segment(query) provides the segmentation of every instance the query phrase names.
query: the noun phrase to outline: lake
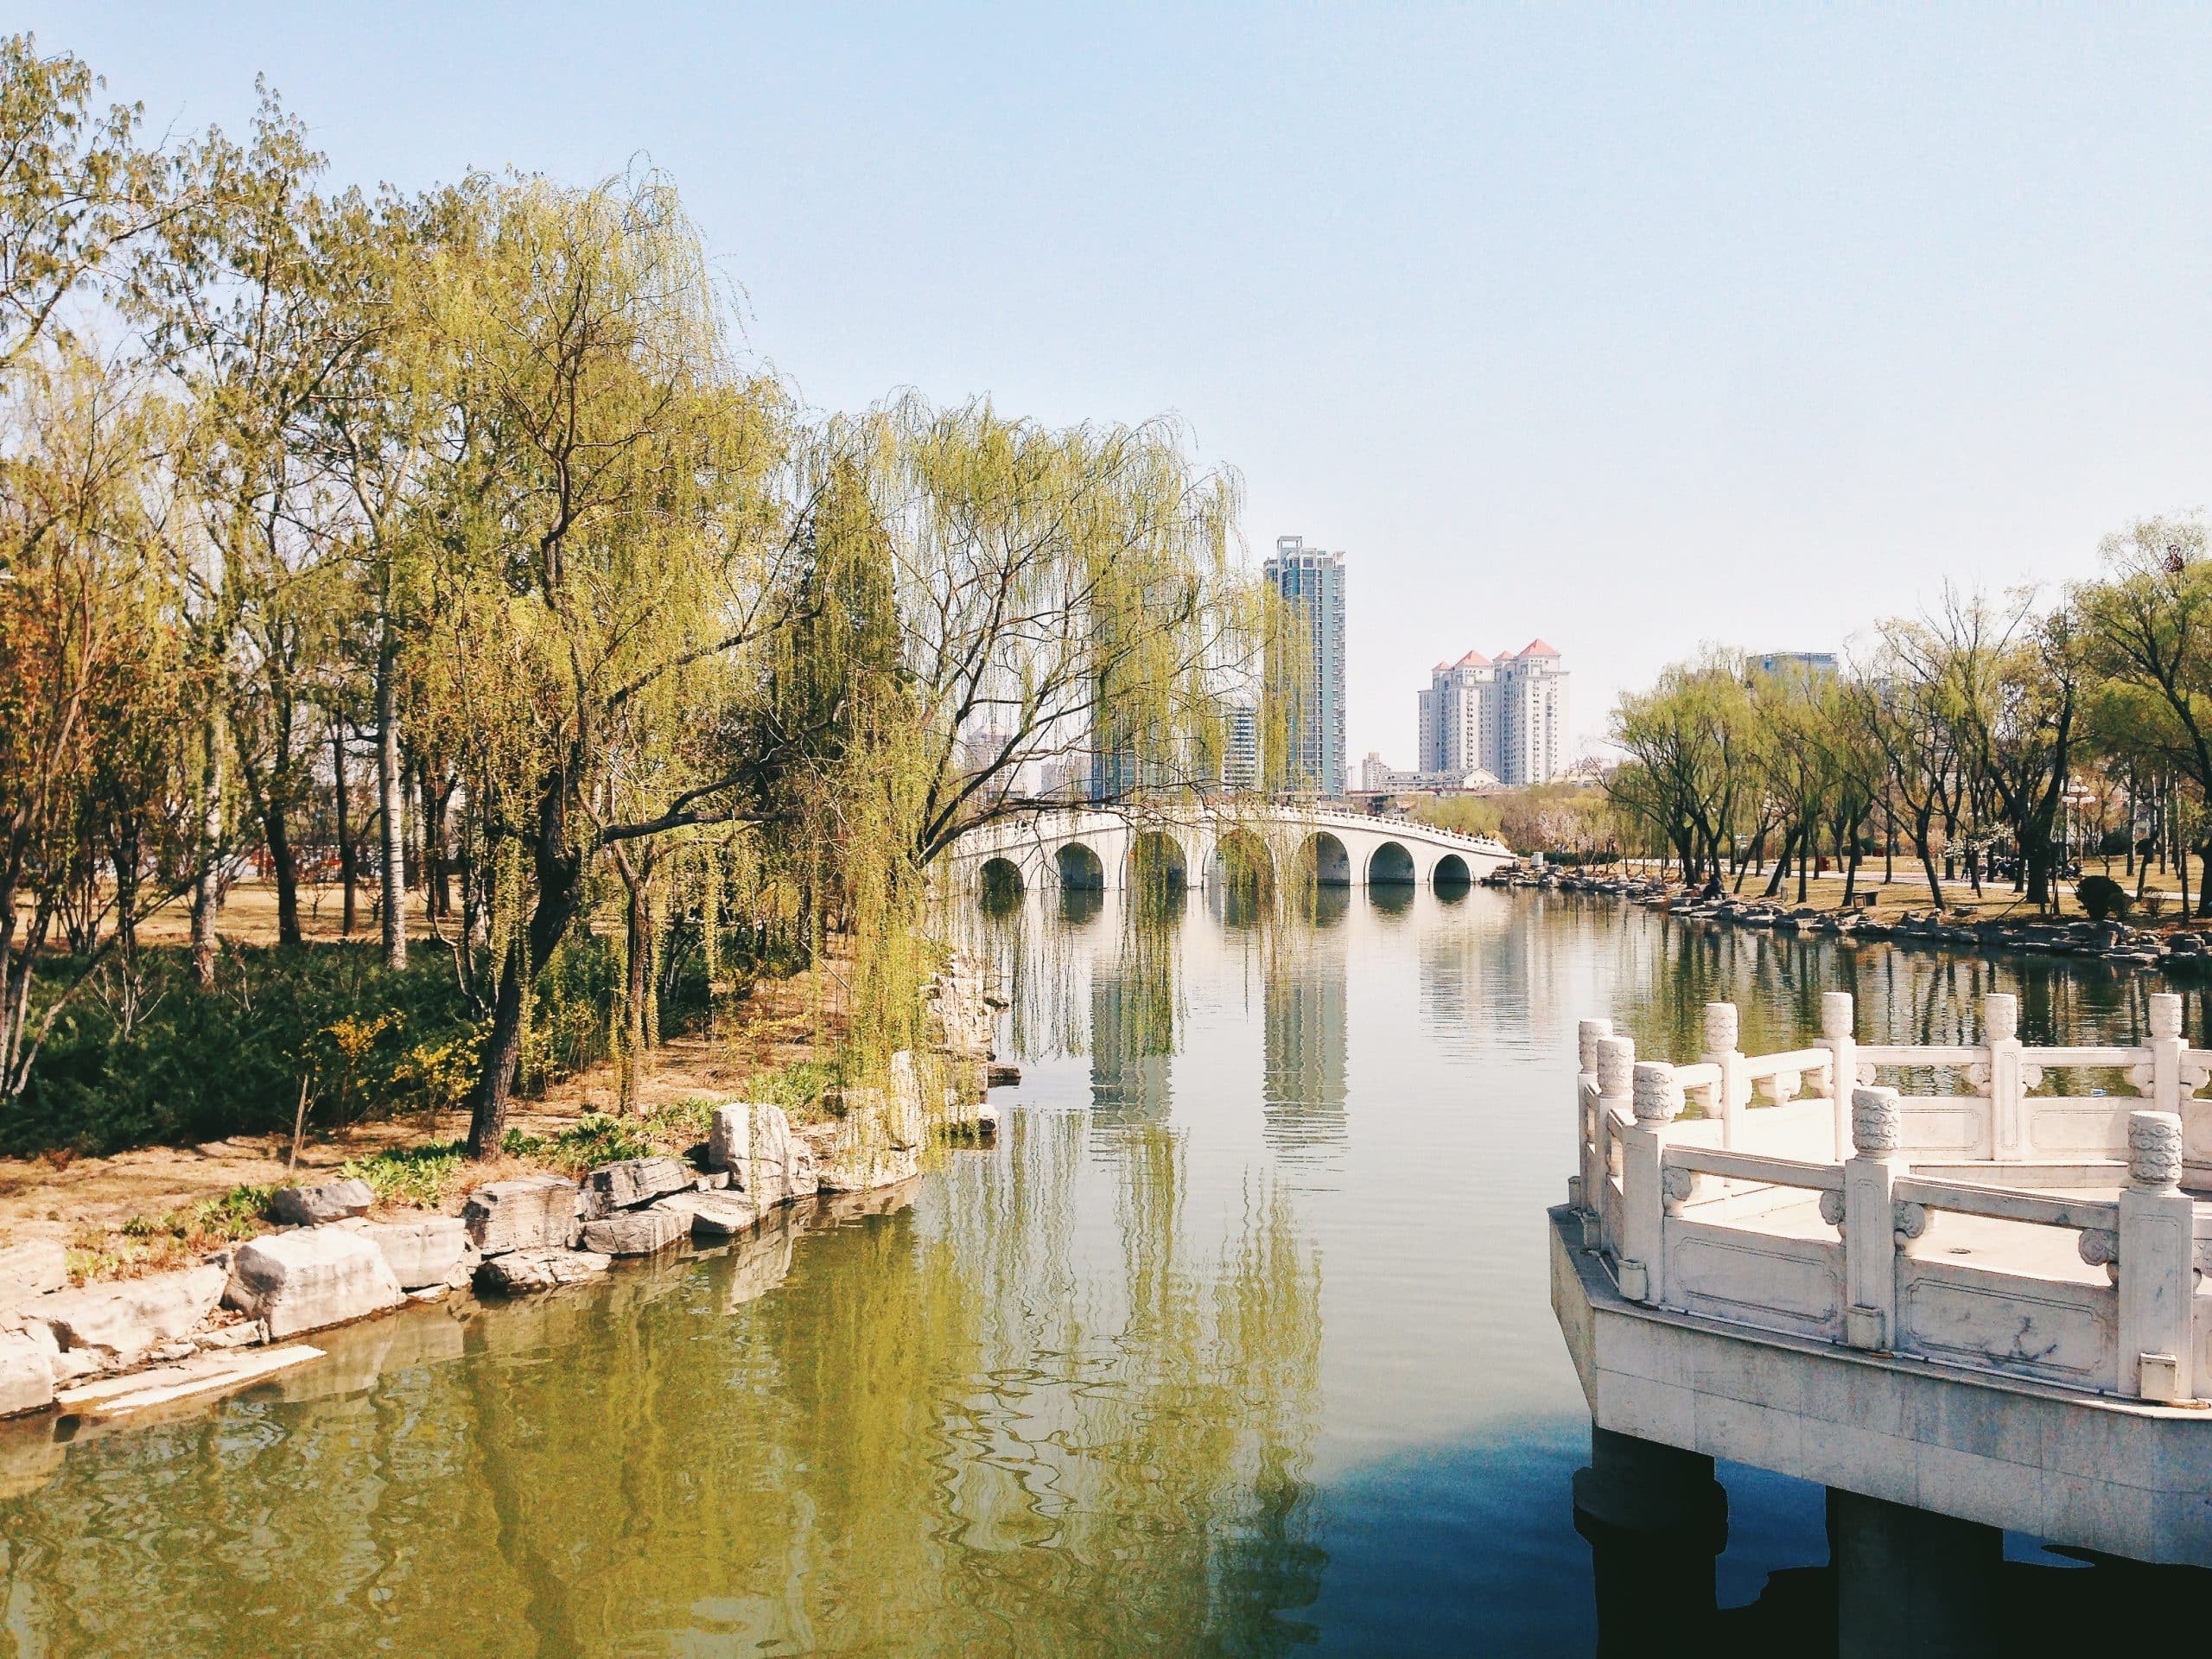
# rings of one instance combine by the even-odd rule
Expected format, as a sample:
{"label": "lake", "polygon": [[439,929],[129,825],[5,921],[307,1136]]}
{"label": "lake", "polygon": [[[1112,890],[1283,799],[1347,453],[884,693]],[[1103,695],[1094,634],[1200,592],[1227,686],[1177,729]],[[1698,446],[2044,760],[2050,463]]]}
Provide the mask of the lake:
{"label": "lake", "polygon": [[[619,1267],[601,1283],[519,1306],[424,1307],[315,1339],[331,1358],[227,1401],[114,1429],[37,1420],[0,1435],[0,1652],[19,1655],[1554,1654],[1599,1647],[1591,1548],[1574,1527],[1569,1482],[1587,1452],[1588,1420],[1548,1305],[1545,1214],[1571,1173],[1576,1019],[1611,1014],[1648,1053],[1692,1056],[1704,1001],[1737,999],[1748,1052],[1815,1035],[1822,990],[1856,990],[1867,1040],[1956,1041],[1986,989],[2019,991],[2025,1040],[2135,1041],[2149,983],[2029,958],[2013,964],[1696,929],[1611,900],[1530,893],[1326,890],[1264,926],[1208,893],[1137,917],[1112,895],[1047,894],[969,922],[1014,992],[1001,1052],[1024,1065],[995,1148],[943,1153],[912,1191],[779,1225],[733,1249]],[[1719,1591],[1746,1630],[1789,1630],[1791,1586],[1827,1560],[1821,1489],[1724,1465],[1731,1519]]]}

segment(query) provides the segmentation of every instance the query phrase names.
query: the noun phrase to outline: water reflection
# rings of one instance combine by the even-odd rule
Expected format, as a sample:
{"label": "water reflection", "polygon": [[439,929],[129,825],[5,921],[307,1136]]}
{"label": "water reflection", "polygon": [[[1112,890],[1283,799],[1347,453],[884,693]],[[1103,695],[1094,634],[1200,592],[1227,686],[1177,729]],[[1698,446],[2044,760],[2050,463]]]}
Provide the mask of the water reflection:
{"label": "water reflection", "polygon": [[[721,1254],[617,1269],[603,1284],[513,1308],[420,1309],[331,1337],[323,1363],[215,1408],[60,1440],[50,1421],[0,1432],[0,1655],[423,1654],[1590,1652],[1610,1595],[1573,1522],[1570,1481],[1589,1452],[1589,1425],[1549,1309],[1543,1217],[1568,1171],[1574,1020],[1610,1013],[1649,1051],[1694,1049],[1706,1001],[1736,999],[1750,1048],[1811,1036],[1823,989],[1856,990],[1865,1037],[1932,1043],[1974,1031],[1986,989],[2020,993],[2024,1036],[2130,1041],[2145,1026],[2141,985],[2033,959],[1997,963],[1693,928],[1638,911],[1556,895],[1266,887],[1151,905],[1114,892],[1045,893],[974,911],[971,933],[1014,995],[1000,1047],[1025,1065],[994,1150],[939,1154],[917,1189],[791,1224]],[[1728,1545],[1711,1567],[1716,1653],[1757,1629],[1766,1651],[1818,1651],[1832,1623],[1819,1489],[1730,1471]]]}

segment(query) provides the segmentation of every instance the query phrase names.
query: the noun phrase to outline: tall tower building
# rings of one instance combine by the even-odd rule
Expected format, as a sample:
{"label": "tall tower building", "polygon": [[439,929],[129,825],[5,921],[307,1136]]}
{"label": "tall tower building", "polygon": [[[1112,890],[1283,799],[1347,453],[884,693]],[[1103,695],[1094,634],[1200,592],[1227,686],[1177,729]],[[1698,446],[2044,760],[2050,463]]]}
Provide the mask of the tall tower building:
{"label": "tall tower building", "polygon": [[1343,553],[1307,547],[1300,536],[1279,537],[1274,555],[1264,563],[1265,577],[1282,601],[1296,644],[1286,660],[1268,664],[1268,694],[1281,699],[1290,777],[1283,781],[1293,791],[1336,797],[1346,789],[1344,661],[1345,570]]}

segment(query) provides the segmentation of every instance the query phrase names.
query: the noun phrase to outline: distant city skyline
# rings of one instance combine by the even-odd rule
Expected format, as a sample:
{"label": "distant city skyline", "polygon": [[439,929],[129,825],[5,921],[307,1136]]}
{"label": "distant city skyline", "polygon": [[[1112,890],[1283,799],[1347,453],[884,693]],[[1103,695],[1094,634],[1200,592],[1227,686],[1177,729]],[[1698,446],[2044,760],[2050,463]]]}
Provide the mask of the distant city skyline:
{"label": "distant city skyline", "polygon": [[1201,459],[1242,473],[1244,552],[1256,569],[1279,527],[1357,554],[1346,648],[1349,749],[1409,759],[1408,682],[1490,616],[1530,618],[1577,662],[1572,747],[1604,733],[1615,695],[1704,644],[1840,650],[1876,619],[1936,603],[1946,579],[1992,588],[2091,575],[2103,533],[2212,499],[2211,166],[2200,89],[2212,78],[2212,12],[2201,9],[1512,9],[657,8],[652,16],[552,3],[530,20],[497,7],[223,8],[21,0],[15,25],[84,57],[159,130],[248,130],[262,71],[331,158],[330,185],[420,188],[477,165],[587,181],[651,164],[671,175],[742,311],[735,346],[785,376],[808,409],[859,409],[905,387],[1063,423],[1179,417]]}

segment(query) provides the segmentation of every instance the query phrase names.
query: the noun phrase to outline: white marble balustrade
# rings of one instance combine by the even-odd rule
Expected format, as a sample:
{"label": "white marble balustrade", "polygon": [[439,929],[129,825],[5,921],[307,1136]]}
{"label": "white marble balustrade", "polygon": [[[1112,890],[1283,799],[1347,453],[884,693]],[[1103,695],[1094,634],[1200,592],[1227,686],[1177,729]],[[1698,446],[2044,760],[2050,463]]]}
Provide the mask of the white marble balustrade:
{"label": "white marble balustrade", "polygon": [[[1578,1170],[1569,1194],[1584,1234],[1630,1301],[1777,1334],[2092,1394],[2164,1402],[2212,1395],[2212,1295],[2200,1293],[2201,1264],[2212,1259],[2212,1103],[2196,1094],[2212,1075],[2212,1052],[2185,1046],[2179,996],[2152,995],[2146,1045],[2035,1047],[2020,1043],[2013,996],[1985,998],[1980,1044],[1916,1046],[1857,1042],[1850,995],[1824,996],[1821,1039],[1806,1048],[1747,1057],[1732,1004],[1707,1007],[1702,1051],[1693,1061],[1645,1060],[1602,1019],[1581,1022]],[[2046,1072],[2064,1067],[2123,1073],[2133,1094],[2039,1094]],[[1964,1082],[1963,1094],[1903,1093],[1897,1084],[1951,1074]]]}

